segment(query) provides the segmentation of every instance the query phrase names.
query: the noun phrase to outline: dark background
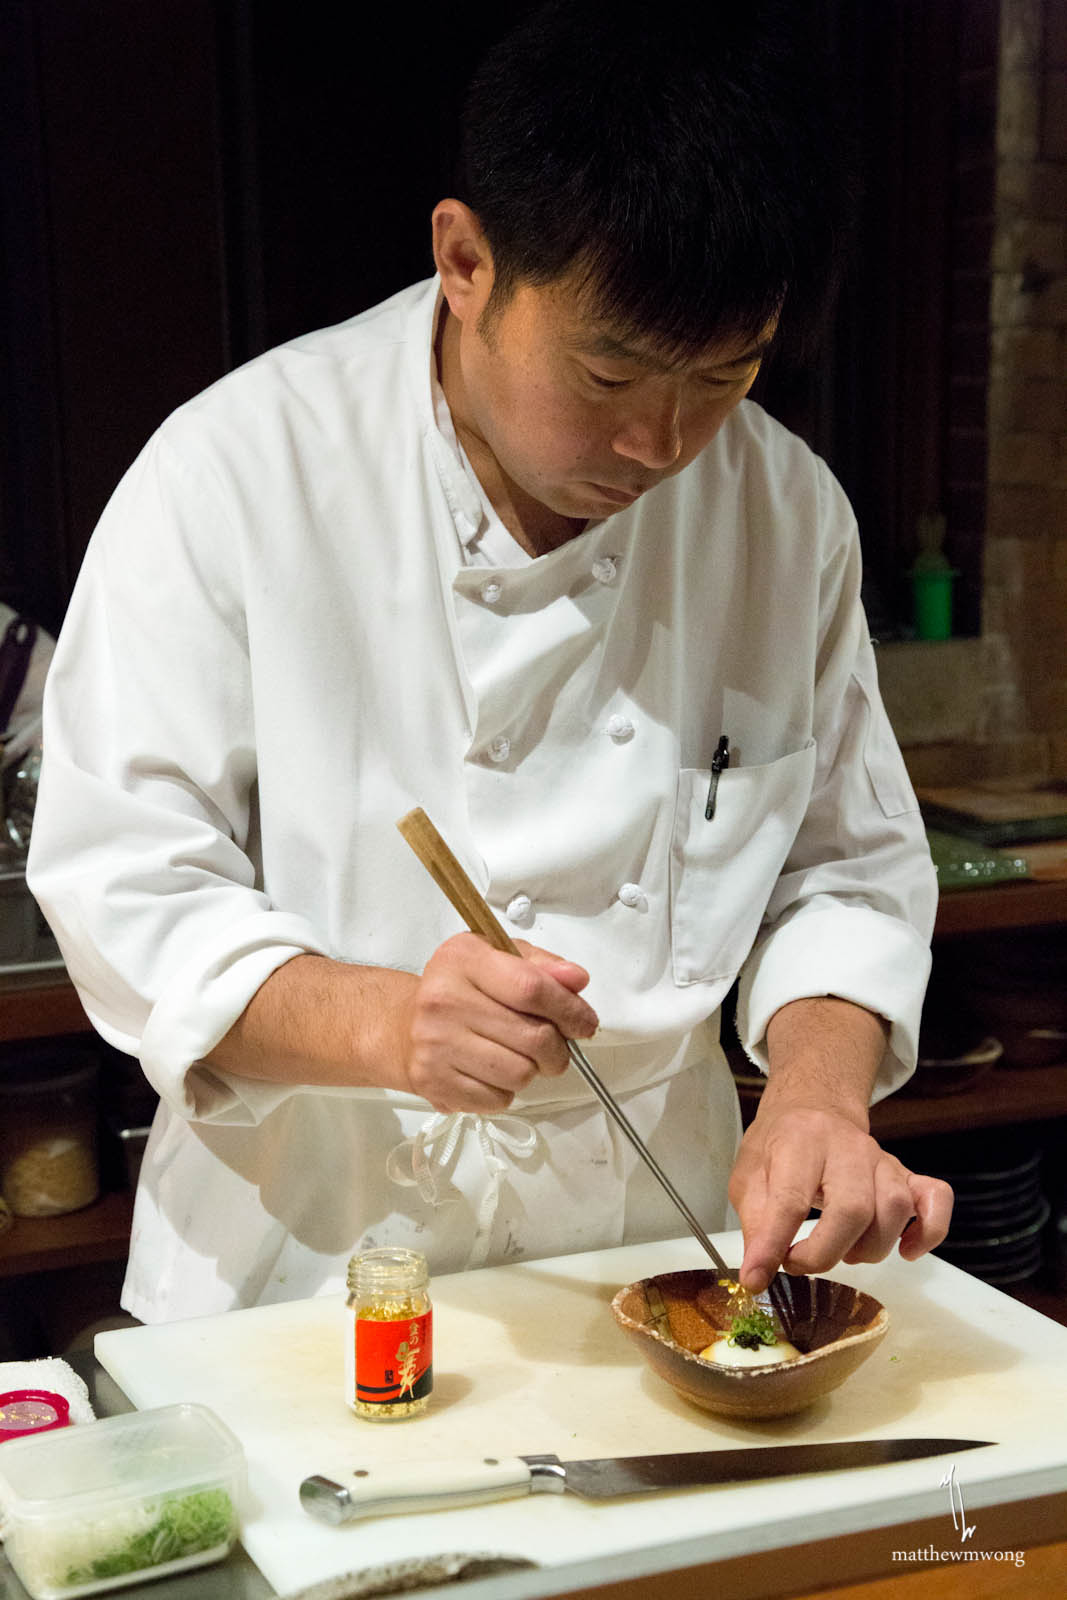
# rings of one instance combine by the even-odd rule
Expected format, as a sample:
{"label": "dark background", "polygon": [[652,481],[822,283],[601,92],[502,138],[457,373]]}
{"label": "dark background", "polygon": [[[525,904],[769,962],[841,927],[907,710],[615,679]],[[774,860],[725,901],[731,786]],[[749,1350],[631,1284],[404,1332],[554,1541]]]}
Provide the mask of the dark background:
{"label": "dark background", "polygon": [[[529,7],[473,2],[428,13],[315,0],[0,0],[0,597],[57,629],[87,540],[107,496],[148,435],[170,410],[236,364],[297,333],[346,318],[431,271],[429,211],[451,187],[455,113],[480,48]],[[855,108],[866,179],[863,229],[832,334],[812,372],[770,369],[760,381],[763,402],[826,455],[855,503],[864,540],[872,627],[883,638],[907,632],[916,520],[922,512],[946,515],[951,559],[963,572],[957,589],[957,631],[978,631],[985,495],[985,415],[997,5],[993,0],[799,0],[836,53],[841,93]]]}

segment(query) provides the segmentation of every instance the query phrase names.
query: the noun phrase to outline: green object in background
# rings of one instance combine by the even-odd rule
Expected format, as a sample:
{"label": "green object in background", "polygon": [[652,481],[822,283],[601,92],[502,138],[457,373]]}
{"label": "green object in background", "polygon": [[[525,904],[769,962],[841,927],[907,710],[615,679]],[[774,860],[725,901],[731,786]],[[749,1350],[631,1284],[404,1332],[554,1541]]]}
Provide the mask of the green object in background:
{"label": "green object in background", "polygon": [[925,640],[943,640],[952,636],[953,584],[958,574],[944,554],[945,518],[940,515],[923,515],[918,520],[919,552],[911,569],[913,596],[913,620],[916,637]]}
{"label": "green object in background", "polygon": [[946,566],[945,571],[912,571],[914,610],[914,625],[917,638],[925,640],[942,640],[952,637],[953,584],[957,573]]}
{"label": "green object in background", "polygon": [[940,888],[959,888],[987,885],[1029,877],[1029,866],[1025,858],[994,849],[970,839],[927,826],[927,837]]}

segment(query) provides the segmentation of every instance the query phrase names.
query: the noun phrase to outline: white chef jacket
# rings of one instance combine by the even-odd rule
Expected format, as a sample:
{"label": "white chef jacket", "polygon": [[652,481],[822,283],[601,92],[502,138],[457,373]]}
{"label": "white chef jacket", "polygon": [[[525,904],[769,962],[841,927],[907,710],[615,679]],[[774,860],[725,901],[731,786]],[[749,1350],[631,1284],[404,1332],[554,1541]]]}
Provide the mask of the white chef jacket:
{"label": "white chef jacket", "polygon": [[[338,1289],[352,1249],[392,1241],[424,1248],[435,1271],[677,1234],[679,1220],[576,1074],[534,1080],[503,1117],[437,1117],[419,1098],[378,1089],[318,1090],[243,1079],[204,1062],[269,974],[301,951],[416,972],[461,922],[394,826],[422,804],[512,932],[585,965],[601,1028],[588,1053],[707,1227],[726,1223],[725,1185],[738,1135],[736,1095],[718,1043],[718,1005],[740,971],[739,1031],[757,1061],[770,1015],[790,999],[831,992],[885,1015],[893,1026],[876,1093],[889,1092],[913,1067],[936,890],[915,799],[883,709],[859,595],[860,557],[851,509],[823,462],[748,401],[686,470],[552,552],[531,559],[502,528],[459,448],[434,374],[433,337],[440,286],[431,280],[342,325],[298,339],[231,374],[168,419],[121,482],[89,547],[46,691],[45,760],[28,870],[89,1016],[106,1040],[137,1057],[162,1099],[143,1164],[123,1304],[147,1322]],[[722,733],[731,741],[712,820],[704,818],[711,757]]]}

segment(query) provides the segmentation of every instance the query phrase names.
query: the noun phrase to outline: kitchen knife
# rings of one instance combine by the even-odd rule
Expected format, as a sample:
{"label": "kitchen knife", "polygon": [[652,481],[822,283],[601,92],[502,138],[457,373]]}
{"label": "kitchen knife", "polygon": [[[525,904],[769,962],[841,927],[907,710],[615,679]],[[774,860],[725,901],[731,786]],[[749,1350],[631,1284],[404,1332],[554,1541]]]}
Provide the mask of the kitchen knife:
{"label": "kitchen knife", "polygon": [[383,1463],[354,1469],[343,1484],[320,1474],[306,1478],[300,1485],[300,1504],[312,1516],[331,1525],[384,1514],[429,1511],[543,1492],[571,1492],[583,1498],[596,1499],[871,1466],[956,1453],[990,1445],[990,1441],[943,1438],[894,1438],[655,1454],[647,1456],[561,1461],[553,1454],[436,1462],[421,1460]]}

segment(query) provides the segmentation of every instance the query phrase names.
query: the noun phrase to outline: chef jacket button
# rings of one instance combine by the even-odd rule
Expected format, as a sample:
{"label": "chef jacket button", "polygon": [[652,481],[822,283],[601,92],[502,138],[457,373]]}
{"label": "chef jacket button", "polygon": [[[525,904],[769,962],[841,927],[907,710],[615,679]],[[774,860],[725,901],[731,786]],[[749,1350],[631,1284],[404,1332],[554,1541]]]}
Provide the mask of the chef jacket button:
{"label": "chef jacket button", "polygon": [[593,563],[591,570],[594,578],[599,582],[606,585],[612,583],[617,575],[617,567],[616,560],[610,556],[598,557]]}
{"label": "chef jacket button", "polygon": [[494,604],[499,600],[501,593],[501,586],[497,581],[489,580],[484,583],[481,588],[480,593],[482,599],[485,603],[490,605]]}
{"label": "chef jacket button", "polygon": [[533,904],[529,896],[525,894],[518,894],[510,901],[507,907],[507,917],[514,923],[524,928],[530,928],[535,920]]}
{"label": "chef jacket button", "polygon": [[620,714],[616,713],[610,716],[605,726],[605,730],[612,739],[617,742],[623,742],[629,739],[634,733],[634,724],[630,719]]}
{"label": "chef jacket button", "polygon": [[647,899],[639,885],[632,883],[625,883],[618,889],[618,898],[621,903],[629,908],[642,910],[647,909]]}
{"label": "chef jacket button", "polygon": [[505,736],[499,735],[494,737],[489,746],[489,755],[492,762],[501,763],[507,760],[511,749],[510,740]]}

